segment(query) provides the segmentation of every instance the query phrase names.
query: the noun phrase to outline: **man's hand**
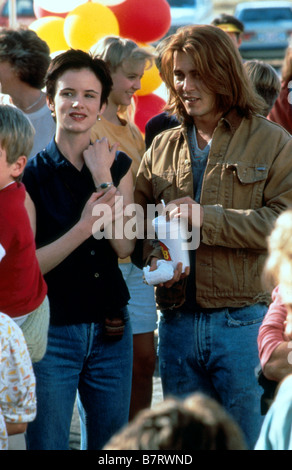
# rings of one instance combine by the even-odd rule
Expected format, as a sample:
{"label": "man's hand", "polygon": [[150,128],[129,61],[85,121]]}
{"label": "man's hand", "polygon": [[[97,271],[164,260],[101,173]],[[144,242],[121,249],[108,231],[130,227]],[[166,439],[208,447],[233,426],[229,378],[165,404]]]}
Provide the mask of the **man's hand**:
{"label": "man's hand", "polygon": [[[174,218],[179,217],[187,219],[189,226],[199,226],[201,227],[203,223],[204,213],[203,207],[196,202],[191,197],[187,196],[188,197],[184,197],[174,200],[170,201],[167,205],[165,209],[166,213],[169,212],[170,218]],[[193,208],[195,206],[200,206],[200,220],[197,220],[197,217],[194,217],[194,213],[197,214],[197,211],[194,211]]]}
{"label": "man's hand", "polygon": [[[186,267],[184,274],[182,271],[182,263],[178,263],[176,268],[174,272],[173,278],[168,281],[164,283],[160,283],[159,286],[163,286],[167,288],[173,287],[172,286],[172,285],[188,276],[190,273],[190,267]],[[157,262],[159,259],[155,257],[152,257],[150,267],[150,272],[156,270],[157,268]]]}

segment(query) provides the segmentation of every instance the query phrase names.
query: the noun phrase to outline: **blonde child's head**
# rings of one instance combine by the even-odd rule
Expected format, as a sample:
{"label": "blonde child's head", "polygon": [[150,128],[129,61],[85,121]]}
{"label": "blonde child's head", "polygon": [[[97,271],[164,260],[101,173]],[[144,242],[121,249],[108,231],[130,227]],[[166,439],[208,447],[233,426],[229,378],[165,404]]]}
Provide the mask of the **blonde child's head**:
{"label": "blonde child's head", "polygon": [[16,162],[19,158],[23,156],[27,157],[30,153],[32,149],[34,140],[35,131],[32,125],[28,119],[20,110],[13,106],[9,105],[0,105],[0,147],[6,151],[8,165]]}
{"label": "blonde child's head", "polygon": [[281,291],[281,296],[284,303],[288,305],[292,303],[292,210],[287,210],[280,215],[276,221],[274,228],[271,234],[268,238],[268,256],[264,271],[264,282],[269,289],[273,289],[276,285],[280,285]]}

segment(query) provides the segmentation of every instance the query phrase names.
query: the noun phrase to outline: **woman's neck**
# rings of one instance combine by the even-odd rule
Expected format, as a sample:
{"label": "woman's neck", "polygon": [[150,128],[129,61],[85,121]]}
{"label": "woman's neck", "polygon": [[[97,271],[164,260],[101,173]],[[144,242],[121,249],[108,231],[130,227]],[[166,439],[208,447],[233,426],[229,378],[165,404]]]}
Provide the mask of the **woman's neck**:
{"label": "woman's neck", "polygon": [[103,111],[103,116],[105,119],[113,124],[119,125],[123,125],[122,124],[118,116],[118,109],[120,108],[109,100],[108,104],[104,112]]}
{"label": "woman's neck", "polygon": [[55,139],[57,145],[60,151],[69,162],[73,165],[79,170],[81,170],[83,166],[84,162],[83,152],[87,149],[90,144],[90,134],[76,134],[72,133],[70,134],[57,131]]}

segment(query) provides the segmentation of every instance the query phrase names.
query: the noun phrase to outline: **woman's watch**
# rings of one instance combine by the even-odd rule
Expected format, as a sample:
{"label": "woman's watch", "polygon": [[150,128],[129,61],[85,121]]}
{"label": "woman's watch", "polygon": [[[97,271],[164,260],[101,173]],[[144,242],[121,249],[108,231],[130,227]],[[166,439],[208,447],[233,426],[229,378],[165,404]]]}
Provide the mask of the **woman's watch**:
{"label": "woman's watch", "polygon": [[96,190],[97,192],[103,190],[108,190],[112,185],[113,187],[113,182],[104,182],[102,183],[97,186],[96,185]]}

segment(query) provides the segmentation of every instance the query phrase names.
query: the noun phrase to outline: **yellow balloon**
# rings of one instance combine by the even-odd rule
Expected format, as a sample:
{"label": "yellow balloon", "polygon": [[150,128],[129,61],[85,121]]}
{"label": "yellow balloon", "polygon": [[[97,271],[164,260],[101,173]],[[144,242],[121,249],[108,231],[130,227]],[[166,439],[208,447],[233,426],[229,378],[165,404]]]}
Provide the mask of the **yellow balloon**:
{"label": "yellow balloon", "polygon": [[50,49],[50,53],[61,50],[68,50],[69,48],[64,36],[64,18],[51,16],[40,18],[30,24],[29,29],[35,31],[38,36],[47,43]]}
{"label": "yellow balloon", "polygon": [[109,8],[103,5],[96,3],[88,2],[79,6],[73,10],[66,16],[64,26],[64,35],[67,42],[71,47],[87,51],[101,38],[108,35],[119,35],[119,26],[117,18]]}
{"label": "yellow balloon", "polygon": [[[141,96],[147,95],[151,93],[157,89],[162,84],[162,80],[159,72],[155,64],[153,59],[152,67],[145,69],[144,74],[141,80],[141,89],[134,94]],[[138,45],[145,48],[149,51],[154,54],[155,52],[155,48],[147,44],[139,42]]]}

